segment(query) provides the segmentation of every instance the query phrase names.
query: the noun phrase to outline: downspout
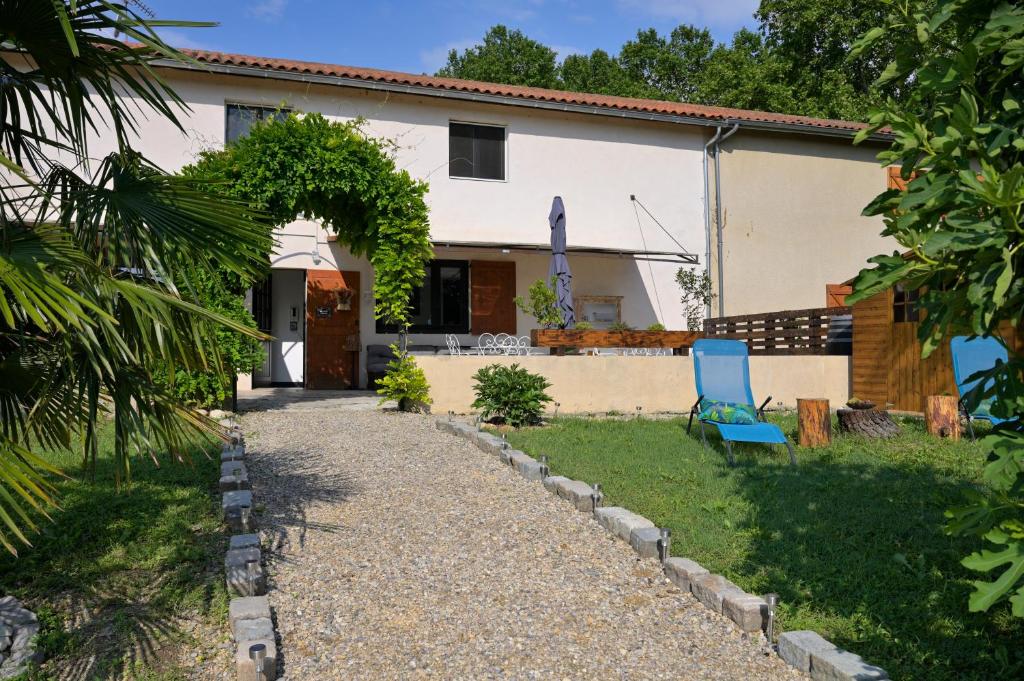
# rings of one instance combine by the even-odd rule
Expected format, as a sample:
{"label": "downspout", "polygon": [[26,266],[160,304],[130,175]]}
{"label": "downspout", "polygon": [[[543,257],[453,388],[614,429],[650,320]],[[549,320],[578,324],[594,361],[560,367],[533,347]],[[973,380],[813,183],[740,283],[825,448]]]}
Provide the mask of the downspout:
{"label": "downspout", "polygon": [[737,122],[726,134],[716,138],[714,148],[715,165],[716,223],[717,249],[718,275],[718,313],[720,317],[725,317],[724,296],[724,259],[722,219],[721,196],[720,163],[720,144],[738,131],[740,126]]}
{"label": "downspout", "polygon": [[[706,241],[705,264],[706,273],[709,281],[711,277],[711,251],[712,247],[711,232],[711,217],[708,160],[708,148],[718,143],[722,134],[723,128],[720,126],[716,128],[716,134],[704,145],[703,152],[703,176],[705,233]],[[709,300],[705,310],[705,318],[711,318],[711,305]]]}

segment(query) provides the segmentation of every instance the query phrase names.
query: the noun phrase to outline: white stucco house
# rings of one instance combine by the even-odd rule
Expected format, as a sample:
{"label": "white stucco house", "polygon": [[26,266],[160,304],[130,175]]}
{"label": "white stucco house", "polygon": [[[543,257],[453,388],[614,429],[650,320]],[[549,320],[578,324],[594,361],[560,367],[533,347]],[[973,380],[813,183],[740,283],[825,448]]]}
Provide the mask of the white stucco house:
{"label": "white stucco house", "polygon": [[[859,217],[860,208],[885,185],[885,176],[872,157],[876,150],[851,147],[857,123],[519,87],[279,59],[187,50],[198,64],[161,63],[161,74],[191,109],[183,118],[185,135],[158,116],[140,123],[138,149],[169,171],[192,162],[202,149],[220,146],[245,133],[251,122],[281,109],[321,113],[337,121],[363,117],[367,133],[395,141],[398,166],[429,182],[428,204],[436,259],[416,300],[412,344],[445,348],[445,333],[471,346],[482,332],[527,335],[535,323],[511,302],[548,271],[548,214],[553,196],[561,196],[566,206],[569,253],[578,316],[601,325],[617,320],[642,329],[658,321],[671,329],[685,328],[675,273],[681,266],[709,268],[724,303],[713,315],[822,306],[825,284],[842,281],[882,245],[877,221]],[[273,337],[268,362],[251,377],[255,384],[294,384],[321,387],[367,386],[366,349],[396,339],[373,319],[372,267],[331,241],[319,225],[299,220],[280,229],[270,280],[252,293],[253,314]],[[315,285],[340,277],[353,294],[344,311],[328,309],[310,298]],[[348,358],[343,375],[315,376],[314,358],[342,353]],[[317,321],[337,313],[346,318],[330,333]]]}

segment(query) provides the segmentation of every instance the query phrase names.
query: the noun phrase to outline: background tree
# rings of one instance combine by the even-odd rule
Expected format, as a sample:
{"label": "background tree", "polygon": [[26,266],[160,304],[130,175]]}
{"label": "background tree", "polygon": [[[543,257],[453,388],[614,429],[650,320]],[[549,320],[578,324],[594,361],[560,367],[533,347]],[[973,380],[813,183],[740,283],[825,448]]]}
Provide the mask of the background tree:
{"label": "background tree", "polygon": [[638,31],[636,38],[622,45],[618,59],[624,70],[634,82],[644,83],[663,100],[697,102],[700,80],[708,59],[714,47],[714,41],[707,30],[681,24],[673,30],[668,38],[661,37],[654,28]]}
{"label": "background tree", "polygon": [[[786,113],[864,121],[871,107],[889,98],[902,102],[907,96],[908,81],[897,79],[877,80],[896,53],[895,45],[878,45],[873,51],[850,58],[850,48],[856,39],[887,16],[890,0],[762,0],[756,14],[760,30],[740,29],[729,43],[715,43],[708,29],[682,24],[665,36],[652,28],[638,30],[635,38],[623,44],[616,55],[599,49],[588,55],[570,55],[558,64],[554,51],[518,32],[499,25],[488,31],[481,44],[460,53],[451,51],[448,64],[438,74],[486,81],[729,107],[763,109]],[[948,44],[955,44],[955,35],[945,35]],[[927,6],[935,6],[935,0],[928,0]]]}
{"label": "background tree", "polygon": [[[0,541],[11,552],[17,541],[28,543],[27,530],[35,527],[31,508],[43,514],[54,500],[47,476],[56,472],[32,452],[33,447],[69,447],[78,436],[84,436],[86,462],[96,461],[98,420],[111,416],[115,430],[114,453],[118,483],[129,479],[131,455],[166,451],[179,460],[190,447],[196,432],[220,433],[216,423],[190,410],[154,378],[156,367],[224,371],[217,345],[218,328],[253,334],[250,328],[202,307],[192,292],[203,275],[218,267],[245,279],[260,276],[271,244],[271,224],[244,204],[205,193],[196,180],[164,173],[132,148],[138,116],[160,116],[182,129],[176,115],[185,105],[151,67],[155,59],[189,60],[159,39],[154,27],[202,24],[150,20],[123,3],[100,0],[46,3],[29,0],[0,0],[0,79],[3,95],[0,118],[0,161],[8,171],[0,175]],[[88,134],[104,126],[114,131],[116,150],[97,160],[89,154]],[[108,36],[119,34],[136,43],[134,47]]]}
{"label": "background tree", "polygon": [[510,30],[503,25],[495,25],[486,33],[481,44],[465,50],[460,55],[455,49],[449,52],[447,64],[436,75],[483,81],[535,87],[554,88],[558,83],[555,51],[527,37],[519,30]]}
{"label": "background tree", "polygon": [[570,91],[642,98],[660,98],[661,93],[645,82],[634,80],[618,60],[599,48],[586,56],[577,54],[567,56],[559,66],[560,80],[559,87]]}
{"label": "background tree", "polygon": [[731,45],[718,44],[709,56],[700,77],[696,102],[737,108],[785,112],[795,112],[803,110],[794,95],[794,91],[787,81],[791,65],[775,57],[765,45],[761,35],[743,28],[735,34]]}
{"label": "background tree", "polygon": [[[1024,318],[1024,68],[1024,7],[997,0],[943,0],[894,5],[884,24],[867,32],[854,49],[855,58],[878,53],[895,55],[875,84],[882,91],[893,83],[911,83],[905,105],[892,101],[871,116],[871,126],[858,135],[858,141],[887,126],[895,137],[891,147],[878,155],[883,165],[900,165],[902,177],[909,182],[905,191],[889,190],[879,195],[863,212],[886,217],[883,235],[892,237],[907,254],[880,255],[870,260],[877,266],[859,273],[849,303],[857,302],[899,283],[926,290],[919,302],[925,310],[918,330],[925,357],[954,333],[997,336],[1004,322],[1020,328]],[[985,373],[987,379],[965,397],[972,412],[982,400],[993,400],[991,412],[1009,421],[982,441],[991,452],[983,476],[991,492],[970,491],[963,506],[949,511],[949,532],[980,536],[988,547],[967,557],[962,564],[981,573],[997,573],[994,581],[975,580],[969,608],[981,612],[1008,598],[1013,615],[1024,618],[1024,358],[1009,349],[1009,361]]]}

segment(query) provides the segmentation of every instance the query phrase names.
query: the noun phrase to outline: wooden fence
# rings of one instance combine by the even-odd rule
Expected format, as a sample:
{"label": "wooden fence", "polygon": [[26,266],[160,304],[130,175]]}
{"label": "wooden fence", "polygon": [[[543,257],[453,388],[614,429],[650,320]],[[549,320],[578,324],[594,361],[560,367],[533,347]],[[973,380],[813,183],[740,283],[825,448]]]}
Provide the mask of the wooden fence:
{"label": "wooden fence", "polygon": [[852,314],[849,306],[805,309],[706,319],[704,333],[706,337],[742,340],[748,343],[749,355],[827,355],[829,325],[832,317]]}

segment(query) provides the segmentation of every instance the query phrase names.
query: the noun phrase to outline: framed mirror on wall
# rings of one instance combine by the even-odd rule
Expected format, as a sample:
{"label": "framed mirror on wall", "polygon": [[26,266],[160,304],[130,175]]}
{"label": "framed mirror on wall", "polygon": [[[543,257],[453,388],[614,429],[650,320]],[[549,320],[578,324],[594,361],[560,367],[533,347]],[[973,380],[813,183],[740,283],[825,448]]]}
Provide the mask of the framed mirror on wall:
{"label": "framed mirror on wall", "polygon": [[622,296],[605,296],[581,295],[574,297],[574,303],[577,316],[577,320],[590,322],[595,329],[606,329],[613,324],[621,322]]}

